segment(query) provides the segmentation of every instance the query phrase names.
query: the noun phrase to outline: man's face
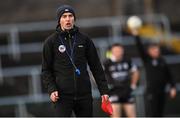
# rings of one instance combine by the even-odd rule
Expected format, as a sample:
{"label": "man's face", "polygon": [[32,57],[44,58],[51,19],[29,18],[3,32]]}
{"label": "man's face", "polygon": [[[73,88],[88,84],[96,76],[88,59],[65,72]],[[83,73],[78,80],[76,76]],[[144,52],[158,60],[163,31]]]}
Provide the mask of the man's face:
{"label": "man's face", "polygon": [[159,46],[150,46],[148,49],[148,54],[153,58],[158,58],[160,55],[160,50]]}
{"label": "man's face", "polygon": [[66,12],[68,13],[64,13],[61,17],[59,21],[60,27],[61,25],[62,30],[69,30],[73,28],[74,24],[74,17],[72,13]]}
{"label": "man's face", "polygon": [[113,48],[112,46],[111,52],[115,59],[118,61],[122,59],[124,54],[124,48],[120,46],[114,46]]}

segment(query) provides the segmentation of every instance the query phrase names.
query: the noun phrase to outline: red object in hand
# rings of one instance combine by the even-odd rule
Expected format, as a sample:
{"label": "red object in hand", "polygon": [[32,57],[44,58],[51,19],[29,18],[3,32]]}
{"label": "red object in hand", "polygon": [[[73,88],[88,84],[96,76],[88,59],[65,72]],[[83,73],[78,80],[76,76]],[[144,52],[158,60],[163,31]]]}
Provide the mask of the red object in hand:
{"label": "red object in hand", "polygon": [[103,96],[103,98],[101,106],[102,110],[109,115],[112,115],[113,111],[111,104],[111,102],[110,101],[105,99],[105,96]]}

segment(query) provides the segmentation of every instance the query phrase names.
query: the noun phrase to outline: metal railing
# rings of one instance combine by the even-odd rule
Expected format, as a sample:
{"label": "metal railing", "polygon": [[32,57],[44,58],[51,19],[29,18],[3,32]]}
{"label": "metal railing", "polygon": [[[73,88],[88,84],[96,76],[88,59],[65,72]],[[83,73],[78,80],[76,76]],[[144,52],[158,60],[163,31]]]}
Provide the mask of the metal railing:
{"label": "metal railing", "polygon": [[[3,78],[5,77],[9,79],[15,79],[12,77],[21,76],[28,76],[29,90],[29,95],[9,97],[0,98],[0,106],[12,105],[16,105],[17,106],[16,113],[17,116],[26,116],[28,115],[28,111],[26,109],[26,104],[29,103],[43,102],[47,102],[49,101],[48,94],[42,94],[42,88],[40,78],[41,69],[41,65],[37,65],[16,67],[2,68],[1,63],[1,57],[0,59],[0,83],[3,84]],[[56,22],[52,21],[47,21],[49,22],[44,22],[24,23],[16,24],[0,25],[0,37],[2,33],[3,34],[7,34],[8,44],[6,45],[1,45],[0,48],[0,58],[2,54],[3,55],[9,55],[9,57],[15,60],[20,60],[21,58],[21,54],[36,53],[41,53],[42,49],[42,42],[32,43],[20,44],[19,41],[19,33],[39,31],[45,31],[54,30],[56,26]],[[123,36],[122,38],[121,34],[122,26],[126,24],[126,21],[128,17],[107,17],[105,18],[98,18],[86,19],[78,20],[76,23],[79,27],[88,28],[94,27],[107,26],[109,32],[108,37],[100,38],[94,38],[93,41],[94,41],[96,46],[99,50],[100,57],[103,59],[105,52],[105,51],[110,44],[116,42],[120,42],[126,45],[132,45],[133,41],[131,37],[128,40],[122,41]],[[154,24],[158,26],[159,22],[161,22],[164,26],[166,30],[167,34],[170,34],[170,29],[168,19],[163,15],[156,15],[150,16],[152,15],[148,16],[139,16],[144,20],[148,20],[147,18],[151,16],[152,17],[156,17],[155,18]],[[144,112],[143,111],[144,107],[142,103],[143,99],[142,97],[138,97],[138,96],[138,95],[143,94],[143,86],[140,86],[137,90],[137,104],[138,110],[137,108],[137,113],[143,116]],[[168,63],[180,63],[180,55],[176,55],[178,56],[166,56]],[[97,89],[93,88],[93,97],[95,98],[99,97],[99,93],[98,93]],[[140,60],[138,59],[134,59],[138,61],[136,62],[140,64],[141,64]],[[178,85],[178,91],[180,87]]]}

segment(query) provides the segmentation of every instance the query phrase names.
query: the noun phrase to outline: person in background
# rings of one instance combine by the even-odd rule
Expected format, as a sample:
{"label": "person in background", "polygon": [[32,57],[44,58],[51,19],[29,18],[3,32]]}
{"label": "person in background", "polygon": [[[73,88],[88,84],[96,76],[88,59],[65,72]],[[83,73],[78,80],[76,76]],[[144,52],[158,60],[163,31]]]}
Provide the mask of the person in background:
{"label": "person in background", "polygon": [[66,117],[70,117],[73,110],[77,117],[83,116],[83,117],[87,116],[89,117],[93,115],[92,96],[90,78],[87,69],[88,64],[92,72],[96,82],[102,98],[102,102],[108,100],[108,91],[107,80],[105,79],[105,75],[101,64],[95,47],[93,41],[88,38],[87,36],[80,32],[78,28],[74,24],[76,19],[74,10],[71,6],[67,5],[62,5],[57,10],[57,19],[58,19],[56,31],[45,40],[43,48],[42,59],[42,74],[43,82],[48,91],[51,100],[55,105],[55,110],[56,116]]}
{"label": "person in background", "polygon": [[109,98],[112,103],[113,112],[112,117],[120,117],[121,115],[121,111],[122,107],[124,109],[127,116],[130,117],[134,117],[136,116],[135,103],[135,99],[132,93],[136,88],[137,83],[139,79],[139,72],[137,67],[132,61],[125,59],[124,54],[124,47],[120,44],[116,43],[112,45],[110,50],[111,54],[110,59],[108,59],[104,62],[104,66],[105,72],[110,90],[109,96],[110,94],[110,98]]}
{"label": "person in background", "polygon": [[170,87],[169,94],[171,98],[175,98],[176,94],[176,90],[175,83],[173,79],[168,66],[165,60],[162,56],[161,54],[159,45],[155,43],[150,43],[147,47],[146,49],[145,49],[143,44],[139,35],[139,30],[135,28],[136,29],[129,29],[131,30],[131,34],[135,37],[135,42],[141,58],[143,62],[145,68],[146,74],[146,96],[145,94],[146,112],[148,117],[154,117],[152,116],[159,117],[163,116],[163,113],[165,101],[165,89],[167,84],[170,84]]}

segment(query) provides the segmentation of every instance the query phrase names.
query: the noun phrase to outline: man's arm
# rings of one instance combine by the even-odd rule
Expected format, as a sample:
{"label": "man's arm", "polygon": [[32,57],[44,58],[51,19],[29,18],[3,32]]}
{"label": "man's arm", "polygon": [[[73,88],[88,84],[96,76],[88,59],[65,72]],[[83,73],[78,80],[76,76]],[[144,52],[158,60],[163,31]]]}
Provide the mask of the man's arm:
{"label": "man's arm", "polygon": [[108,94],[108,90],[107,81],[105,78],[105,74],[104,72],[98,56],[97,51],[92,41],[93,40],[88,39],[87,42],[87,51],[86,55],[88,62],[88,64],[93,75],[97,84],[99,90],[101,95],[103,95]]}
{"label": "man's arm", "polygon": [[139,75],[140,75],[138,70],[132,72],[132,77],[131,75],[132,78],[131,83],[131,87],[132,89],[136,89],[137,84],[139,80]]}
{"label": "man's arm", "polygon": [[131,66],[131,87],[133,90],[137,88],[136,87],[140,77],[139,71],[137,65],[136,65],[132,63]]}
{"label": "man's arm", "polygon": [[108,61],[109,60],[105,61],[103,65],[104,65],[104,69],[106,80],[107,78],[108,87],[109,89],[113,88],[114,81],[113,80],[110,74]]}
{"label": "man's arm", "polygon": [[[168,83],[170,84],[170,90],[169,93],[171,98],[175,98],[176,95],[176,87],[175,87],[175,82],[170,71],[170,70],[167,64],[166,64],[165,69],[166,71],[165,71],[165,74],[166,74],[168,80],[167,81],[168,81]],[[166,63],[166,62],[165,62]]]}
{"label": "man's arm", "polygon": [[142,45],[141,37],[140,39],[139,34],[137,30],[132,30],[131,32],[132,34],[135,38],[135,42],[138,50],[141,57],[144,62],[147,60],[148,56],[143,44]]}
{"label": "man's arm", "polygon": [[44,44],[43,48],[42,57],[42,77],[44,86],[48,89],[48,92],[51,96],[51,93],[57,91],[57,89],[55,81],[55,77],[53,75],[53,55],[52,48],[52,44],[49,39],[47,39]]}

